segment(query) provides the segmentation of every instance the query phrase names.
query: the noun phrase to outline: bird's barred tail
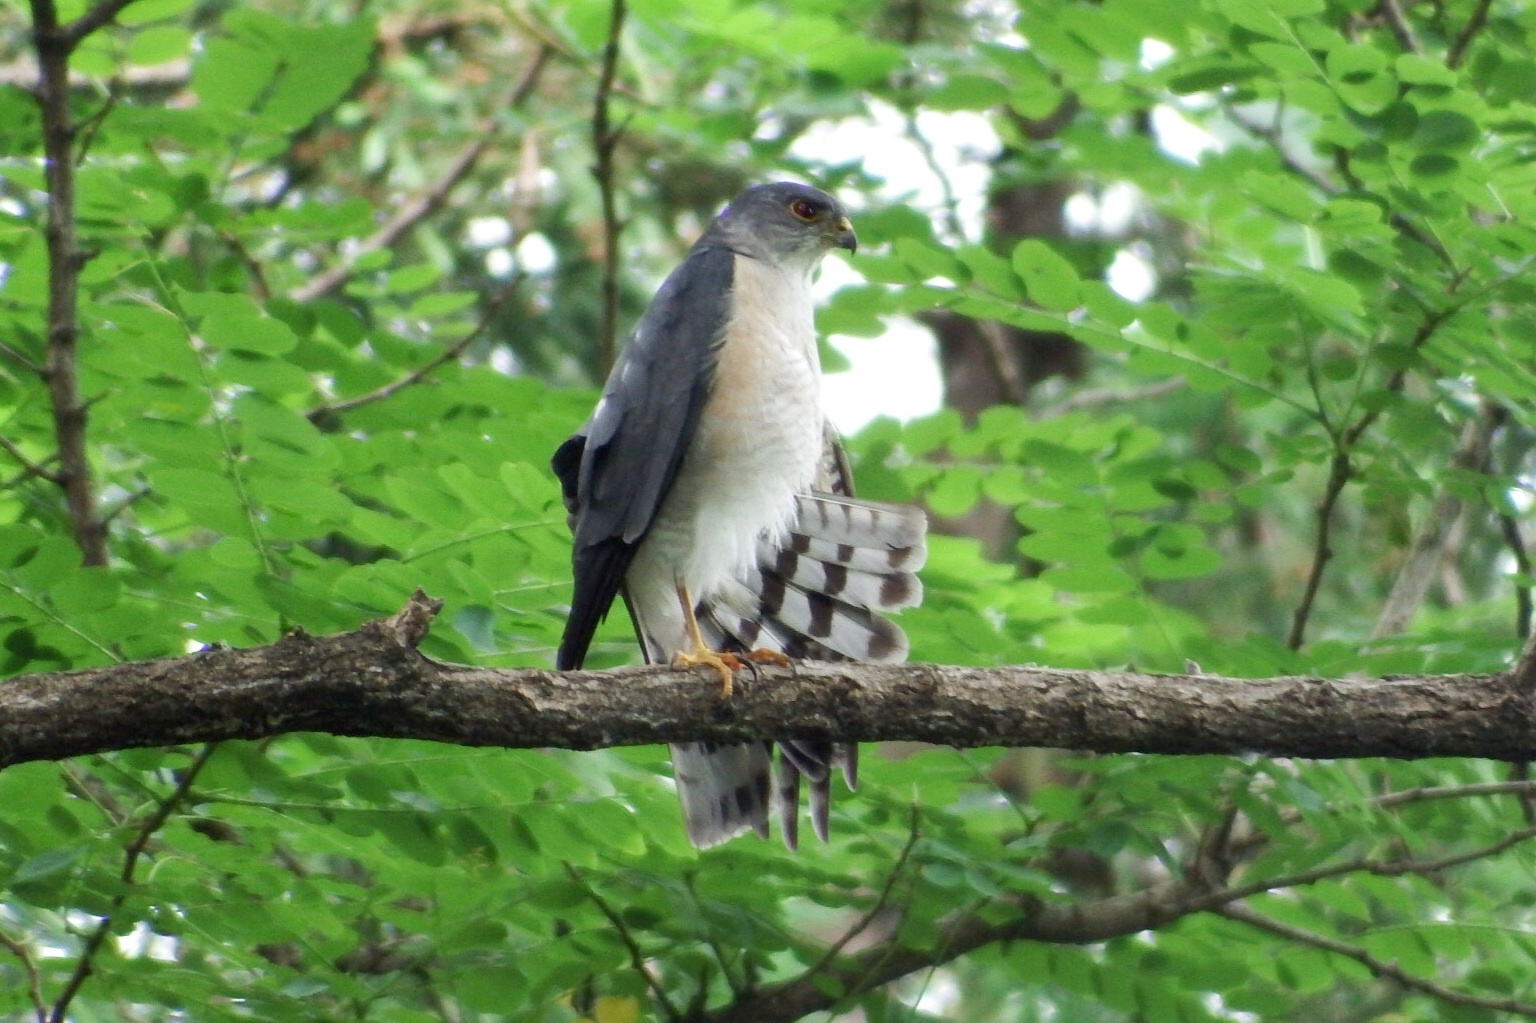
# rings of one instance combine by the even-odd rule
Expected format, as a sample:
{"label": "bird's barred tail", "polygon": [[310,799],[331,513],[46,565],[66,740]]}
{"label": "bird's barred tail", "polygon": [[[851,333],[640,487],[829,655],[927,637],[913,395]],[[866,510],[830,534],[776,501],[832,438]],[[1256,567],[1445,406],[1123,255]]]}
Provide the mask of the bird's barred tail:
{"label": "bird's barred tail", "polygon": [[[921,510],[814,492],[799,496],[795,520],[787,537],[759,545],[757,565],[697,609],[704,640],[717,650],[772,649],[797,658],[895,663],[905,660],[909,646],[902,630],[880,614],[918,605],[923,592],[916,573],[925,560],[926,519]],[[748,830],[766,832],[768,798],[756,799],[767,786],[767,750],[751,746],[694,743],[672,748],[689,835],[696,845],[713,845]],[[797,845],[799,792],[802,778],[808,790],[812,828],[820,839],[827,839],[831,770],[839,767],[851,789],[856,782],[856,745],[807,740],[779,742],[779,761],[774,782],[785,842],[791,849]]]}
{"label": "bird's barred tail", "polygon": [[706,848],[721,843],[750,829],[767,838],[770,791],[771,744],[762,742],[738,744],[706,742],[675,743],[671,747],[672,763],[686,829],[690,841],[696,848]]}

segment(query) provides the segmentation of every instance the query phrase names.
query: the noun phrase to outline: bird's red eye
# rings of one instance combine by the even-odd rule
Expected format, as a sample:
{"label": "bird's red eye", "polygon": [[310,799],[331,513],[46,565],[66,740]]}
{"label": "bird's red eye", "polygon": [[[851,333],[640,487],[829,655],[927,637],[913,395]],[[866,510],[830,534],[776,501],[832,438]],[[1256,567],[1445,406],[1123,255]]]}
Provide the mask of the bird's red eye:
{"label": "bird's red eye", "polygon": [[793,200],[789,205],[790,212],[798,219],[807,222],[813,221],[816,217],[818,211],[815,205],[809,201],[804,199]]}

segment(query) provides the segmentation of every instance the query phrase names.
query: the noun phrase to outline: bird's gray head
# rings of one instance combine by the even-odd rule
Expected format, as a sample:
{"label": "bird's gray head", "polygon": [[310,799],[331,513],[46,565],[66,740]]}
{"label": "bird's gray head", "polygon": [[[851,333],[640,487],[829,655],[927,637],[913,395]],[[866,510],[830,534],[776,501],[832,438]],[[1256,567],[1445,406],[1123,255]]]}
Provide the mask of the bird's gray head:
{"label": "bird's gray head", "polygon": [[833,248],[856,249],[856,238],[844,209],[836,199],[819,189],[791,182],[781,182],[751,187],[739,194],[720,215],[712,226],[712,232],[737,252],[770,262],[804,266],[808,270]]}

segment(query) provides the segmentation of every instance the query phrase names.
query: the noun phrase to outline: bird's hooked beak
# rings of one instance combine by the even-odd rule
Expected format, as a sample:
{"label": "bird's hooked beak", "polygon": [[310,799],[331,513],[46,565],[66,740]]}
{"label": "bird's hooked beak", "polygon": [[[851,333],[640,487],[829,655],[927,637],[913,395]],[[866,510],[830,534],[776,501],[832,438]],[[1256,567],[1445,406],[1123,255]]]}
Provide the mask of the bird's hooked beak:
{"label": "bird's hooked beak", "polygon": [[857,248],[857,239],[850,222],[846,216],[839,216],[832,226],[831,236],[834,247],[846,249],[851,253],[855,252]]}

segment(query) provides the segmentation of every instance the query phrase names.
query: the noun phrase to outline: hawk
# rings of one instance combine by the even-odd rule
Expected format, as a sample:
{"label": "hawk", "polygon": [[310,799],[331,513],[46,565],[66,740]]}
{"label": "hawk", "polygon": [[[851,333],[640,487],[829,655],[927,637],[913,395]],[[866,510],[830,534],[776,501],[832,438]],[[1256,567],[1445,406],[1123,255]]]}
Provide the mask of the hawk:
{"label": "hawk", "polygon": [[[811,273],[832,248],[855,249],[856,239],[844,209],[830,194],[801,184],[777,183],[747,188],[717,217],[662,285],[628,340],[589,419],[552,457],[573,530],[574,598],[556,661],[561,670],[579,668],[615,597],[622,595],[647,662],[710,667],[728,697],[733,673],[754,659],[786,663],[792,657],[897,663],[909,649],[903,631],[879,614],[918,604],[927,521],[920,510],[854,499],[848,463],[822,409]],[[840,767],[850,789],[856,783],[856,746],[815,740],[780,740],[776,781],[769,776],[774,743],[680,743],[670,749],[687,832],[695,847],[710,847],[750,829],[766,838],[771,794],[776,791],[784,841],[796,848],[801,778],[809,785],[812,829],[826,841],[831,768]]]}

